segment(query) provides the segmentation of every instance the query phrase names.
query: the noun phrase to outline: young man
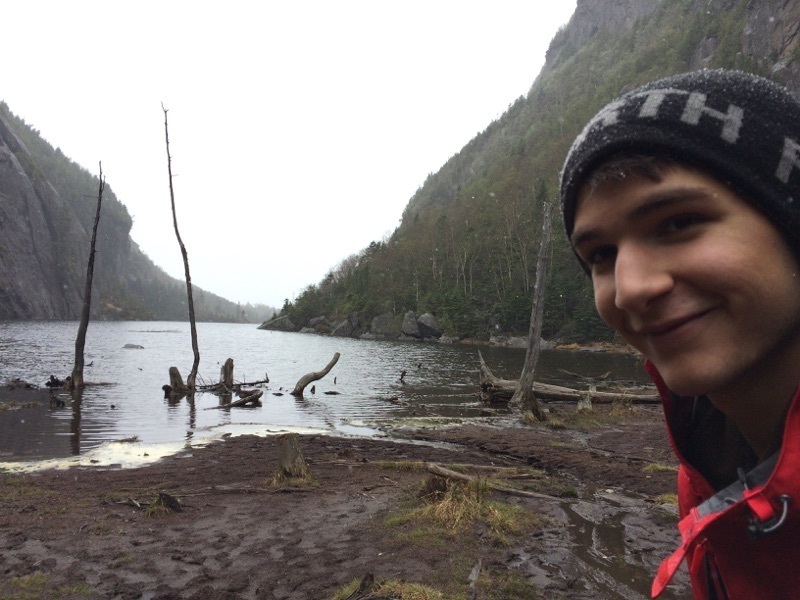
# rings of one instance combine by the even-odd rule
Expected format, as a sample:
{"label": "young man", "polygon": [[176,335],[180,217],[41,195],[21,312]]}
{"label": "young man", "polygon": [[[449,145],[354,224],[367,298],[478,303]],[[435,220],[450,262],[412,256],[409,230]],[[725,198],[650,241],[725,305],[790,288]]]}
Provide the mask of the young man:
{"label": "young man", "polygon": [[800,342],[800,106],[785,89],[765,79],[740,72],[719,70],[688,73],[650,83],[622,96],[602,109],[575,140],[562,171],[561,199],[566,230],[582,266],[591,275],[598,314],[647,358],[646,367],[662,395],[669,435],[680,464],[678,479],[681,546],[660,568],[653,586],[653,598],[661,593],[683,560],[687,561],[695,597],[710,599],[800,598]]}

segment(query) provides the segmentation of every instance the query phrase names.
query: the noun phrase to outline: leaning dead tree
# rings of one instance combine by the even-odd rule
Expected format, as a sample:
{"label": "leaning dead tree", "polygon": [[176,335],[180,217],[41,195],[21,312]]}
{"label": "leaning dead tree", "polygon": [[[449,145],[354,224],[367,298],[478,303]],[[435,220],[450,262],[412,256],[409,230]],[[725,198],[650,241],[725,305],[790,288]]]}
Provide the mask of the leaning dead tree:
{"label": "leaning dead tree", "polygon": [[528,346],[525,361],[521,375],[519,385],[510,402],[510,406],[531,412],[537,420],[542,421],[546,419],[545,413],[541,409],[536,399],[533,386],[536,367],[541,349],[541,334],[547,271],[551,229],[551,222],[552,202],[545,200],[543,207],[541,240],[537,262],[532,306],[529,330]]}
{"label": "leaning dead tree", "polygon": [[84,376],[83,378],[85,340],[90,316],[91,298],[96,247],[97,231],[99,223],[104,187],[104,179],[102,171],[102,163],[99,163],[99,185],[97,197],[97,205],[90,246],[85,285],[84,298],[79,327],[75,343],[75,360],[69,384],[70,391],[84,387]]}
{"label": "leaning dead tree", "polygon": [[333,367],[337,363],[341,353],[336,352],[328,365],[323,370],[309,373],[300,378],[296,384],[294,389],[291,393],[292,396],[302,397],[305,387],[312,382],[320,379],[327,375]]}
{"label": "leaning dead tree", "polygon": [[194,359],[191,371],[187,378],[186,386],[191,394],[195,391],[196,379],[200,360],[200,356],[198,346],[191,279],[188,258],[188,254],[179,232],[176,213],[173,182],[173,177],[171,165],[171,157],[169,147],[169,140],[167,110],[162,103],[162,108],[164,115],[164,120],[170,195],[174,229],[180,248],[183,259],[187,292],[188,308],[191,332],[192,347],[194,355]]}

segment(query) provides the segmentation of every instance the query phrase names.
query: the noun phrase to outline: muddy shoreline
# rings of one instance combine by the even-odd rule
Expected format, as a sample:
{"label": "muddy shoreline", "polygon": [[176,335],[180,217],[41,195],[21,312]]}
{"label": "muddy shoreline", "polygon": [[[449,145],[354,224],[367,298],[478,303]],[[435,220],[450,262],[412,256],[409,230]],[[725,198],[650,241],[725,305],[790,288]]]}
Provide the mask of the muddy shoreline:
{"label": "muddy shoreline", "polygon": [[[663,428],[660,408],[597,406],[591,418],[570,425],[574,405],[547,405],[564,426],[498,427],[478,425],[396,432],[391,440],[308,435],[300,437],[300,447],[311,469],[313,484],[274,488],[270,482],[277,465],[276,439],[250,436],[229,437],[135,469],[75,468],[19,475],[0,473],[0,597],[39,598],[37,590],[58,590],[58,598],[167,599],[332,599],[341,588],[371,572],[378,581],[391,579],[425,583],[444,592],[444,598],[463,598],[470,572],[479,561],[478,598],[644,598],[659,562],[671,552],[677,539],[675,509],[667,497],[675,488],[674,463]],[[418,501],[417,493],[430,475],[420,466],[427,462],[515,468],[543,474],[535,489],[550,499],[491,492],[491,498],[536,516],[536,525],[498,538],[479,520],[460,532],[423,536],[412,522],[399,523],[394,517]],[[0,401],[20,403],[46,401],[48,391],[2,391]],[[181,500],[181,512],[149,509],[160,491]],[[681,599],[690,593],[682,575],[664,597]]]}

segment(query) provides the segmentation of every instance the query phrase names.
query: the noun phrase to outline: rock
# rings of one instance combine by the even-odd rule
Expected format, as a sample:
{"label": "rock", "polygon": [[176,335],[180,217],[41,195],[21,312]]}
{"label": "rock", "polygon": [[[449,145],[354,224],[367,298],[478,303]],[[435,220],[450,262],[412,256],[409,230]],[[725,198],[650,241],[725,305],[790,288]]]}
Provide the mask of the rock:
{"label": "rock", "polygon": [[355,329],[350,319],[346,319],[335,325],[331,332],[331,336],[344,337],[350,337],[355,333]]}
{"label": "rock", "polygon": [[317,333],[315,329],[311,327],[304,327],[298,332],[301,333],[310,334]]}
{"label": "rock", "polygon": [[144,349],[144,346],[136,344],[130,343],[126,343],[123,347],[123,349]]}
{"label": "rock", "polygon": [[388,312],[373,318],[370,327],[370,333],[376,336],[388,337],[392,337],[396,336],[400,325],[399,318]]}
{"label": "rock", "polygon": [[282,316],[263,323],[257,329],[281,331],[297,331],[297,328],[291,320],[286,316]]}
{"label": "rock", "polygon": [[418,327],[421,333],[424,338],[439,338],[443,335],[437,319],[430,313],[425,313],[418,318],[417,321]]}
{"label": "rock", "polygon": [[416,317],[413,311],[408,311],[404,316],[401,328],[401,335],[417,339],[423,338],[418,324]]}

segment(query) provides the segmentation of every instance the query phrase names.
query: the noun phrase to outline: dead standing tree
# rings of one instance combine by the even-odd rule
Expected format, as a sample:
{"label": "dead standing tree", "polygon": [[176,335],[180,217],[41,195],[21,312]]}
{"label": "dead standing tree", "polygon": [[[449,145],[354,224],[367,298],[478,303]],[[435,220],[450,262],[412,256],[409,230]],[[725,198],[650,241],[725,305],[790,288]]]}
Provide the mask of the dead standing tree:
{"label": "dead standing tree", "polygon": [[545,199],[543,207],[543,223],[536,269],[527,353],[520,380],[519,385],[510,402],[511,407],[518,407],[525,411],[530,411],[538,421],[546,420],[545,414],[541,409],[534,393],[534,383],[535,371],[541,347],[541,335],[547,272],[551,227],[552,203]]}
{"label": "dead standing tree", "polygon": [[104,188],[104,179],[102,171],[102,163],[99,163],[99,185],[97,197],[97,205],[90,246],[90,251],[88,261],[83,304],[81,318],[75,343],[75,360],[69,384],[69,390],[82,389],[84,385],[83,371],[84,367],[84,352],[86,335],[89,323],[95,254],[96,254],[96,242]]}
{"label": "dead standing tree", "polygon": [[188,254],[179,232],[176,214],[173,183],[173,177],[171,165],[171,157],[169,147],[169,140],[167,110],[162,103],[162,108],[164,115],[165,134],[169,180],[169,186],[174,229],[180,248],[183,260],[187,290],[187,294],[192,346],[194,355],[194,359],[191,371],[187,378],[186,385],[190,394],[194,393],[196,380],[200,359],[197,337],[196,324],[194,310],[191,278],[188,259]]}

